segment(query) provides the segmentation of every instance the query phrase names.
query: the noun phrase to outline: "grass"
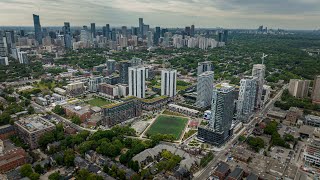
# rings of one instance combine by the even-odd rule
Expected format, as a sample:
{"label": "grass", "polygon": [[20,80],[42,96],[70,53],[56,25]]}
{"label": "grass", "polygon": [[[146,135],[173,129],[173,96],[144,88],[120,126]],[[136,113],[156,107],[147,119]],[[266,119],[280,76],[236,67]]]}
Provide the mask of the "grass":
{"label": "grass", "polygon": [[188,132],[184,134],[184,136],[182,140],[185,140],[197,132],[197,130],[189,130]]}
{"label": "grass", "polygon": [[175,138],[177,140],[181,137],[182,133],[187,125],[188,119],[186,118],[174,116],[173,116],[162,115],[158,116],[154,123],[151,126],[147,132],[148,135],[159,134],[157,133],[164,134],[172,134]]}
{"label": "grass", "polygon": [[110,104],[113,102],[100,98],[94,98],[86,102],[92,106],[96,106],[101,107],[108,104]]}

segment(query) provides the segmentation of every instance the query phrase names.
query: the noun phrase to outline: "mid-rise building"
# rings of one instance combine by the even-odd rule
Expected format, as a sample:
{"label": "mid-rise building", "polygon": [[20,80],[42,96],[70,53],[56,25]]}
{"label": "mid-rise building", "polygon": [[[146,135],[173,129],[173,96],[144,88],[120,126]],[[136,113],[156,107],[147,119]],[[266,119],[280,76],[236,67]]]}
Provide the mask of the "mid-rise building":
{"label": "mid-rise building", "polygon": [[163,95],[167,96],[172,97],[176,95],[176,84],[177,72],[176,70],[168,69],[166,70],[162,70],[161,73],[161,93],[162,97]]}
{"label": "mid-rise building", "polygon": [[197,74],[199,75],[203,73],[203,72],[210,71],[214,71],[214,66],[213,68],[212,62],[208,61],[204,61],[206,62],[200,62],[198,63]]}
{"label": "mid-rise building", "polygon": [[77,96],[83,94],[85,91],[84,82],[73,82],[75,83],[71,83],[66,86],[67,95],[72,96]]}
{"label": "mid-rise building", "polygon": [[0,173],[4,173],[14,169],[26,163],[27,163],[27,154],[23,148],[19,147],[15,147],[9,140],[5,140],[5,141],[0,140]]}
{"label": "mid-rise building", "polygon": [[235,94],[235,88],[227,84],[223,83],[216,86],[213,92],[213,96],[212,100],[211,111],[212,113],[211,118],[209,121],[209,125],[205,127],[201,126],[198,129],[198,138],[204,141],[212,144],[216,146],[221,146],[232,136],[233,132],[231,128],[232,122],[233,121]]}
{"label": "mid-rise building", "polygon": [[110,75],[114,72],[115,72],[116,66],[116,61],[112,59],[108,59],[107,62],[107,67],[109,76]]}
{"label": "mid-rise building", "polygon": [[8,57],[0,57],[0,65],[5,65],[5,66],[9,65]]}
{"label": "mid-rise building", "polygon": [[310,115],[306,115],[305,118],[305,124],[311,126],[316,127],[320,127],[320,117],[318,116]]}
{"label": "mid-rise building", "polygon": [[249,118],[254,110],[255,101],[257,82],[257,78],[255,77],[246,77],[245,79],[241,79],[240,83],[239,98],[238,96],[237,107],[237,119],[245,122],[249,120]]}
{"label": "mid-rise building", "polygon": [[102,82],[99,86],[99,93],[102,97],[103,96],[113,99],[121,98],[122,97],[126,97],[128,94],[128,86],[126,85],[120,84],[114,85],[103,83]]}
{"label": "mid-rise building", "polygon": [[88,119],[90,119],[91,115],[90,108],[87,106],[77,106],[69,104],[67,104],[62,107],[66,110],[65,111],[66,116],[70,117],[70,118],[74,116],[79,117],[81,121],[82,122],[83,122]]}
{"label": "mid-rise building", "polygon": [[320,75],[318,76],[314,79],[313,85],[312,100],[313,103],[320,104]]}
{"label": "mid-rise building", "polygon": [[101,76],[99,77],[91,77],[88,82],[88,90],[91,92],[97,92],[99,87],[99,84],[102,83],[103,79],[103,77]]}
{"label": "mid-rise building", "polygon": [[308,143],[306,148],[305,149],[303,153],[303,157],[305,162],[305,164],[310,166],[315,165],[316,167],[320,167],[320,155],[319,157],[320,151],[320,139],[316,138],[315,138],[311,140],[312,141]]}
{"label": "mid-rise building", "polygon": [[146,68],[142,66],[136,66],[132,67],[129,67],[129,78],[128,82],[129,88],[129,96],[134,96],[140,98],[145,98],[146,84],[145,85],[146,75]]}
{"label": "mid-rise building", "polygon": [[20,138],[26,143],[30,146],[30,149],[34,149],[38,148],[38,143],[40,138],[44,133],[49,132],[55,129],[55,125],[50,122],[44,118],[40,116],[34,115],[36,116],[30,116],[25,118],[21,118],[20,120],[14,122],[14,125],[17,133]]}
{"label": "mid-rise building", "polygon": [[308,96],[308,91],[310,84],[310,80],[291,79],[289,83],[289,87],[288,89],[290,94],[295,97],[298,98],[304,98]]}
{"label": "mid-rise building", "polygon": [[263,64],[254,64],[253,67],[252,72],[252,76],[257,78],[257,88],[256,93],[255,108],[258,109],[262,108],[263,106],[262,97],[264,81],[265,73],[265,65]]}
{"label": "mid-rise building", "polygon": [[143,62],[141,58],[134,57],[130,60],[131,66],[136,66],[143,65]]}
{"label": "mid-rise building", "polygon": [[128,84],[128,80],[129,74],[128,76],[129,67],[131,66],[129,62],[127,61],[120,61],[119,64],[120,68],[119,66],[120,79],[119,82],[123,84]]}
{"label": "mid-rise building", "polygon": [[203,108],[208,107],[211,105],[213,92],[214,84],[214,72],[212,71],[205,71],[198,76],[197,91],[197,98],[196,105]]}
{"label": "mid-rise building", "polygon": [[134,98],[121,103],[111,104],[110,104],[103,107],[103,114],[104,116],[100,123],[102,125],[111,127],[117,124],[122,123],[130,119],[140,116],[142,113],[142,109],[140,101]]}

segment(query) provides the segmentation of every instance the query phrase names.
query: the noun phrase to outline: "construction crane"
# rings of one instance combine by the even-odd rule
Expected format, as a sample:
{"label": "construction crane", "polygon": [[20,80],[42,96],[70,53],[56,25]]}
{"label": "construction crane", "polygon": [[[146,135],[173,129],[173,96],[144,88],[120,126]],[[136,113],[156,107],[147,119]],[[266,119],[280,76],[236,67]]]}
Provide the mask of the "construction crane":
{"label": "construction crane", "polygon": [[268,55],[267,56],[264,52],[261,58],[262,60],[262,64],[264,64],[264,60]]}

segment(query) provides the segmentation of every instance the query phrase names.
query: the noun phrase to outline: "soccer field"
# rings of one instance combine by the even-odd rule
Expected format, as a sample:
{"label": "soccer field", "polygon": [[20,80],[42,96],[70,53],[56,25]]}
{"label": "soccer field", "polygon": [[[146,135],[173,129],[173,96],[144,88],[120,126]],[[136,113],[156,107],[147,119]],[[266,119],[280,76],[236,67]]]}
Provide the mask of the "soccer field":
{"label": "soccer field", "polygon": [[110,104],[113,102],[100,98],[94,98],[86,102],[92,106],[96,106],[101,107],[108,104]]}
{"label": "soccer field", "polygon": [[172,134],[175,138],[176,140],[180,139],[181,135],[187,124],[188,120],[189,119],[185,118],[174,116],[161,115],[159,116],[158,116],[154,123],[151,126],[147,132],[148,135],[151,135],[159,133],[162,134]]}

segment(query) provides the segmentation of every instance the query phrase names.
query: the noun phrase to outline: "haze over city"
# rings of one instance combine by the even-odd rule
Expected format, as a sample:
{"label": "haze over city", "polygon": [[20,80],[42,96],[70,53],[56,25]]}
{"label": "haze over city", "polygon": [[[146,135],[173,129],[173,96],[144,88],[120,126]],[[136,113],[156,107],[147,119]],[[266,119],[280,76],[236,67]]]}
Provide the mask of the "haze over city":
{"label": "haze over city", "polygon": [[311,30],[318,29],[320,26],[314,23],[318,21],[320,5],[320,1],[314,0],[264,0],[260,1],[252,0],[128,0],[96,0],[94,1],[87,0],[1,0],[0,5],[0,26],[32,26],[32,21],[31,14],[40,14],[43,26],[61,26],[61,22],[70,22],[74,26],[81,26],[94,21],[98,26],[102,26],[107,22],[115,26],[128,25],[126,26],[136,25],[136,18],[143,17],[152,26],[179,27],[183,27],[187,24],[194,24],[198,27],[204,27],[209,28],[213,27],[236,28],[256,28],[257,24],[263,24],[271,28],[296,29],[307,29]]}

